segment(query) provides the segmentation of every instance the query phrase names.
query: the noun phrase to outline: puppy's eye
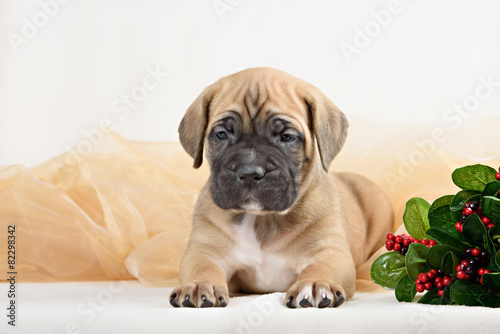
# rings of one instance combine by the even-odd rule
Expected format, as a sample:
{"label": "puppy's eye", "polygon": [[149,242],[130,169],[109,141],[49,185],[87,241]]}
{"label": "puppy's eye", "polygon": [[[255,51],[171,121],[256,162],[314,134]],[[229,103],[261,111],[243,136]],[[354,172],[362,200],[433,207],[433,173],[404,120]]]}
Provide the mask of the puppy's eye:
{"label": "puppy's eye", "polygon": [[219,140],[224,140],[228,138],[228,136],[227,132],[223,131],[219,131],[215,134]]}
{"label": "puppy's eye", "polygon": [[296,139],[295,136],[294,136],[290,134],[283,134],[281,137],[281,141],[284,142],[292,142]]}

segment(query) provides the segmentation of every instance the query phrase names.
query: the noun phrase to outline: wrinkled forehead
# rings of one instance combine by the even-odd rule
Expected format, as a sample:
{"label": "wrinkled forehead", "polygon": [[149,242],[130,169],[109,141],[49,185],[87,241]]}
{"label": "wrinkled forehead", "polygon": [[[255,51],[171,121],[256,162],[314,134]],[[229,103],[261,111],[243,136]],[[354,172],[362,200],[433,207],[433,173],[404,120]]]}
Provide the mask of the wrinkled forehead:
{"label": "wrinkled forehead", "polygon": [[250,131],[256,127],[263,127],[268,120],[278,117],[285,120],[304,132],[309,125],[309,119],[307,105],[297,93],[296,85],[291,82],[287,82],[280,80],[262,80],[258,81],[252,80],[244,81],[228,80],[222,83],[220,88],[214,97],[210,105],[210,111],[208,128],[210,128],[216,123],[230,114],[237,114],[245,130]]}

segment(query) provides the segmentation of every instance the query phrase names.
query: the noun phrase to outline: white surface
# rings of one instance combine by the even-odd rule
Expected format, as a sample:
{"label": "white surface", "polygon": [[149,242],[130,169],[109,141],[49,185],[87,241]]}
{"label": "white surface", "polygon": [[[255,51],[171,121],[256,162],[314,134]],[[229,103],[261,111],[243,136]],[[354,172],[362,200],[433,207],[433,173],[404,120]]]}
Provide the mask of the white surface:
{"label": "white surface", "polygon": [[[361,117],[367,122],[375,121],[387,124],[445,124],[454,127],[458,123],[497,114],[500,106],[500,90],[498,86],[464,117],[449,110],[474,94],[481,77],[491,76],[495,82],[500,82],[500,2],[495,0],[472,1],[398,0],[325,1],[257,0],[169,0],[110,0],[24,0],[0,2],[0,165],[20,163],[30,165],[44,161],[77,145],[88,136],[99,142],[99,124],[107,119],[118,133],[130,138],[156,141],[177,140],[177,126],[186,108],[204,87],[224,75],[252,66],[271,66],[287,71],[316,85],[350,117]],[[155,81],[147,76],[157,68],[168,74]],[[147,93],[126,104],[123,100],[125,95],[139,92]],[[358,49],[347,58],[341,48],[347,44]],[[24,39],[23,45],[11,42],[14,35]],[[27,26],[36,22],[35,31],[30,32]],[[372,29],[368,37],[359,37],[368,29]],[[44,10],[42,4],[50,4],[50,10]]]}
{"label": "white surface", "polygon": [[[205,333],[391,333],[497,333],[500,325],[498,310],[479,307],[433,306],[396,302],[393,292],[381,293],[359,293],[350,301],[335,309],[289,309],[283,305],[284,293],[232,297],[227,308],[211,309],[177,309],[170,306],[168,300],[170,288],[146,288],[135,282],[96,282],[92,283],[22,283],[18,285],[18,317],[16,329],[7,328],[5,316],[1,321],[0,328],[2,333]],[[0,287],[3,296],[6,285],[1,283]],[[2,296],[2,310],[6,303]]]}

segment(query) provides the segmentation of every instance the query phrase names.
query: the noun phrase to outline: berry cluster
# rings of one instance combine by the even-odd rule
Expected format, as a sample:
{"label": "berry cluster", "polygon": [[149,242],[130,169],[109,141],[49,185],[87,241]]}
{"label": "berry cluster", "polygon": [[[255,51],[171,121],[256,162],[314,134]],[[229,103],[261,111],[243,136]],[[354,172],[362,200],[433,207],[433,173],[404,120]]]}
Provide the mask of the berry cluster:
{"label": "berry cluster", "polygon": [[496,181],[497,180],[499,180],[500,182],[500,166],[499,168],[499,172],[495,174]]}
{"label": "berry cluster", "polygon": [[464,207],[460,221],[455,224],[455,228],[461,233],[463,233],[463,225],[468,216],[472,214],[478,214],[486,228],[488,230],[494,226],[494,225],[490,220],[490,219],[482,214],[482,210],[480,206],[479,202],[473,201],[474,202],[469,202],[465,204],[464,203]]}
{"label": "berry cluster", "polygon": [[410,244],[415,243],[421,243],[429,247],[429,248],[437,244],[434,240],[425,239],[420,240],[406,234],[399,235],[395,235],[392,233],[387,234],[386,249],[389,251],[393,250],[398,252],[404,256],[408,252],[408,248]]}
{"label": "berry cluster", "polygon": [[482,275],[485,274],[490,273],[490,270],[481,267],[486,265],[490,259],[490,255],[486,251],[482,251],[477,248],[467,248],[463,253],[469,258],[462,261],[456,268],[457,271],[456,275],[457,279],[462,280],[474,280],[478,283],[482,283]]}
{"label": "berry cluster", "polygon": [[415,281],[416,287],[417,292],[422,292],[425,290],[430,290],[435,287],[438,289],[438,295],[443,296],[446,286],[450,284],[451,280],[452,280],[450,276],[446,274],[439,270],[432,269],[432,270],[426,273],[420,273]]}

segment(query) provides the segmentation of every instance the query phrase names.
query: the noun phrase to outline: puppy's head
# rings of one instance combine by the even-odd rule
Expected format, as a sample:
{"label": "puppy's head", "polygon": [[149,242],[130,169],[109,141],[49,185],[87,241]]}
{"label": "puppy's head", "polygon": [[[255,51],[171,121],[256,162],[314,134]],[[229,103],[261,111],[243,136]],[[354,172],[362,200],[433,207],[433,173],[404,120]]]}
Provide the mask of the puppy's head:
{"label": "puppy's head", "polygon": [[348,123],[343,113],[315,87],[286,73],[270,68],[253,68],[224,77],[205,89],[189,107],[179,127],[180,141],[184,148],[194,159],[194,167],[198,168],[202,164],[204,147],[211,172],[211,193],[214,201],[220,208],[259,213],[286,212],[294,203],[301,192],[301,183],[312,168],[328,171],[330,163],[343,146],[347,133]]}

